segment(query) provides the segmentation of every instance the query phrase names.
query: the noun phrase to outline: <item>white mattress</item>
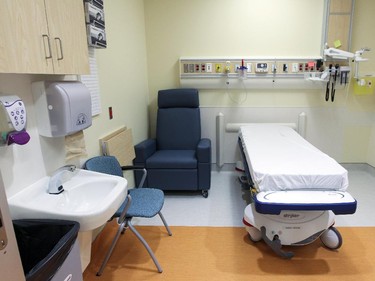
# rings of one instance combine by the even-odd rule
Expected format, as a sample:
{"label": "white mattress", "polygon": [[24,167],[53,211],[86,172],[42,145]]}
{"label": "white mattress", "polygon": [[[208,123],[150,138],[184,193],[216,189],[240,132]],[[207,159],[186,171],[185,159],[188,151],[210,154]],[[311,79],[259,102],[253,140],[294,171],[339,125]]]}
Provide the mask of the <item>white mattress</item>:
{"label": "white mattress", "polygon": [[300,190],[312,189],[323,190],[332,190],[345,191],[348,186],[348,175],[346,170],[333,159],[309,143],[291,128],[283,125],[263,124],[241,126],[239,134],[253,181],[259,191]]}

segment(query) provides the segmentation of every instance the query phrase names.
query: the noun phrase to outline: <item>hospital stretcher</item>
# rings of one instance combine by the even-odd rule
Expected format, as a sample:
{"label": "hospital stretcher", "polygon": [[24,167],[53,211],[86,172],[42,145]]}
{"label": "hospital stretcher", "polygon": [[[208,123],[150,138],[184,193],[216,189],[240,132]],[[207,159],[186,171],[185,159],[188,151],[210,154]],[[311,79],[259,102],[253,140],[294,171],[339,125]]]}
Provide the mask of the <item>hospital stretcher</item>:
{"label": "hospital stretcher", "polygon": [[245,208],[243,221],[250,238],[254,242],[264,240],[272,249],[276,253],[282,257],[287,258],[293,257],[293,252],[282,251],[282,245],[306,245],[320,238],[325,247],[332,249],[339,249],[342,244],[342,238],[337,229],[333,226],[335,222],[335,215],[354,214],[358,203],[346,190],[348,186],[348,172],[333,159],[309,143],[290,127],[281,125],[267,124],[252,124],[240,127],[238,143],[243,157],[245,170],[252,193],[252,202]]}

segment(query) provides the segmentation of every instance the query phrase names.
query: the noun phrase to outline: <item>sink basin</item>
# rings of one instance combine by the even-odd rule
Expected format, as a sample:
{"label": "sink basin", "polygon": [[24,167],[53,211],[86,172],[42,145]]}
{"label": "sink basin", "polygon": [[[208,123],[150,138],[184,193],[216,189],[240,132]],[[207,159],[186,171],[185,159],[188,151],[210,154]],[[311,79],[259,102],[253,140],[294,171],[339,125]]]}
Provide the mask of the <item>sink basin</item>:
{"label": "sink basin", "polygon": [[80,231],[87,231],[92,230],[106,223],[116,211],[125,199],[127,192],[127,182],[125,178],[79,169],[77,169],[74,176],[63,184],[64,190],[61,194],[49,194],[47,191],[50,177],[45,177],[34,183],[8,199],[9,206],[12,219],[60,219],[76,221],[80,223]]}

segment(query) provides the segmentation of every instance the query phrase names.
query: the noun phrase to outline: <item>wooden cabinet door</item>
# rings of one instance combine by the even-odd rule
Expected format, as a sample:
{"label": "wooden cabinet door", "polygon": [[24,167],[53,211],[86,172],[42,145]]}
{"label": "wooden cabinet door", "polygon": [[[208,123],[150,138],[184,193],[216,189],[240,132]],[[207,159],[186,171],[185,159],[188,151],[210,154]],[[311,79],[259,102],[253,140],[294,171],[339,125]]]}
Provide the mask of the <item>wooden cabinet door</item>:
{"label": "wooden cabinet door", "polygon": [[46,11],[49,31],[52,54],[54,62],[54,74],[84,74],[89,73],[88,48],[84,12],[84,5],[82,0],[45,0]]}
{"label": "wooden cabinet door", "polygon": [[44,0],[0,0],[0,72],[7,73],[53,73],[53,64],[48,42],[48,31],[45,13],[45,9]]}

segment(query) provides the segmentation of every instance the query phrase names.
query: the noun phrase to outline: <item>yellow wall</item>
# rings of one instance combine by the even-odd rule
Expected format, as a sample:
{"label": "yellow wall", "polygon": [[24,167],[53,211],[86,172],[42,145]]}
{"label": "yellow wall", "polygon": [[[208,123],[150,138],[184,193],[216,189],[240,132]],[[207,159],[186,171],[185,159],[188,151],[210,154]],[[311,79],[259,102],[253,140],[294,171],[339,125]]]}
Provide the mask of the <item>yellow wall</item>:
{"label": "yellow wall", "polygon": [[[143,1],[135,0],[112,0],[105,2],[105,19],[108,45],[107,49],[97,50],[97,57],[102,108],[103,112],[94,118],[92,126],[84,131],[86,147],[89,157],[100,154],[99,138],[125,125],[133,129],[133,138],[136,143],[148,136],[148,94],[147,67]],[[32,184],[42,177],[50,174],[59,167],[65,164],[65,147],[64,138],[48,138],[39,136],[35,118],[35,111],[31,91],[31,85],[32,81],[47,80],[75,79],[76,77],[67,77],[51,75],[0,74],[0,91],[1,95],[17,94],[25,101],[28,119],[27,130],[32,138],[29,143],[22,146],[14,145],[7,147],[0,147],[0,167],[7,195],[10,196],[28,185]],[[113,108],[114,119],[109,120],[108,112],[109,105]]]}
{"label": "yellow wall", "polygon": [[[324,1],[298,0],[235,0],[231,1],[221,0],[193,0],[189,1],[177,0],[144,0],[145,10],[148,63],[151,132],[154,136],[156,113],[156,98],[158,89],[179,87],[179,76],[178,59],[182,56],[228,56],[246,57],[253,56],[320,56],[323,43],[321,38],[323,17]],[[375,157],[370,155],[368,149],[375,143],[370,141],[371,131],[373,131],[373,114],[375,107],[375,96],[353,96],[350,87],[336,92],[335,103],[324,101],[324,87],[320,90],[265,90],[249,89],[245,91],[207,90],[200,90],[201,107],[227,108],[232,106],[234,116],[236,107],[245,107],[286,108],[316,109],[317,114],[308,116],[308,125],[314,123],[314,128],[308,133],[310,141],[341,162],[366,162],[375,163]],[[356,0],[353,29],[352,52],[364,46],[374,46],[375,35],[367,30],[375,25],[375,17],[371,14],[375,9],[375,0]],[[360,65],[361,73],[373,72],[375,68],[375,50],[364,54],[371,60]],[[319,115],[322,111],[334,119],[319,120]],[[243,100],[239,104],[235,100]]]}
{"label": "yellow wall", "polygon": [[[151,102],[155,102],[158,89],[179,86],[179,75],[178,61],[181,56],[212,56],[217,57],[244,56],[280,56],[315,57],[321,55],[321,47],[324,0],[311,1],[307,0],[266,0],[207,0],[203,1],[197,0],[186,1],[180,0],[163,0],[157,1],[145,0],[145,10],[148,62],[148,68],[150,95]],[[304,104],[311,101],[311,96],[294,96],[293,98],[269,95],[255,91],[244,105],[273,106],[287,105],[291,103]],[[230,99],[222,92],[218,94],[217,91],[205,91],[201,96],[201,105],[218,106],[232,106]]]}
{"label": "yellow wall", "polygon": [[[375,26],[375,19],[374,15],[375,7],[375,1],[367,0],[356,0],[353,28],[352,45],[352,50],[357,50],[363,47],[368,47],[372,48],[372,51],[366,53],[364,57],[369,58],[369,62],[364,62],[360,64],[360,75],[371,74],[375,74],[375,34],[370,32],[371,27]],[[348,129],[350,132],[350,136],[348,136],[348,144],[352,144],[344,147],[348,154],[352,153],[351,151],[356,151],[357,147],[362,151],[364,146],[366,148],[364,161],[375,167],[375,116],[372,116],[371,123],[359,130],[363,132],[358,134],[358,128]],[[349,98],[348,107],[351,112],[375,112],[375,95],[367,96],[358,96],[350,95]],[[361,124],[354,124],[358,127],[361,127]]]}
{"label": "yellow wall", "polygon": [[[90,155],[100,154],[99,147],[98,137],[106,135],[115,128],[126,125],[133,130],[134,143],[144,139],[148,134],[148,92],[147,69],[146,44],[143,5],[143,1],[131,0],[126,1],[120,0],[112,0],[104,2],[105,8],[105,19],[108,47],[105,49],[96,49],[101,95],[102,113],[94,118],[94,125],[85,131],[86,141]],[[114,118],[110,121],[107,109],[112,106]]]}
{"label": "yellow wall", "polygon": [[[98,139],[104,135],[124,125],[132,128],[135,143],[149,136],[149,120],[153,131],[155,119],[155,101],[158,89],[179,87],[177,62],[180,56],[272,56],[301,56],[318,55],[320,43],[322,0],[203,0],[112,0],[105,2],[105,11],[108,48],[97,52],[100,81],[101,99],[103,113],[94,118],[92,127],[84,131],[87,150],[90,157],[100,153]],[[333,123],[337,121],[340,125],[336,138],[341,139],[339,157],[347,162],[354,161],[367,162],[375,166],[375,138],[374,115],[375,101],[374,96],[366,97],[357,97],[345,92],[337,93],[337,101],[333,103],[325,103],[323,91],[261,91],[249,90],[246,102],[239,106],[246,107],[289,108],[300,107],[326,111],[332,110]],[[65,149],[63,138],[52,139],[39,136],[36,125],[34,108],[30,86],[31,82],[39,80],[65,78],[60,76],[0,74],[0,91],[2,95],[17,94],[25,101],[28,114],[28,130],[32,138],[26,146],[0,147],[0,168],[8,195],[19,190],[64,164]],[[353,50],[363,46],[374,47],[375,35],[367,30],[375,25],[375,17],[371,14],[375,9],[375,0],[357,0],[353,30]],[[224,91],[202,91],[200,96],[203,107],[238,107]],[[364,72],[372,72],[375,65],[375,50],[365,55],[372,60],[360,66]],[[275,22],[271,19],[286,11],[296,16],[286,18],[284,23],[279,21]],[[108,120],[108,106],[113,106],[114,119]],[[295,28],[292,32],[284,26],[294,22]],[[328,132],[332,129],[330,125],[322,124]],[[303,12],[308,6],[311,11],[307,13]],[[334,119],[338,116],[347,116],[341,119]],[[315,122],[315,126],[319,129],[319,122]],[[344,112],[337,116],[337,111]]]}

